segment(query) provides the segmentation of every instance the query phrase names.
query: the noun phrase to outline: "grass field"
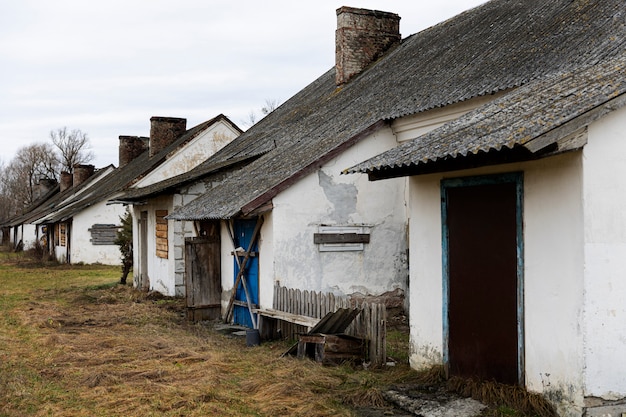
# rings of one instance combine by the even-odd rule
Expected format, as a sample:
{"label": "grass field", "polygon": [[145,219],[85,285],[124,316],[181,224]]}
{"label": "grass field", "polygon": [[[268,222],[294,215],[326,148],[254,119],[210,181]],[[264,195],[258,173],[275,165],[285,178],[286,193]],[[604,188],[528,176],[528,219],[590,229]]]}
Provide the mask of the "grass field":
{"label": "grass field", "polygon": [[412,378],[415,374],[404,364],[385,371],[364,370],[351,366],[323,367],[311,361],[280,357],[290,344],[285,342],[265,343],[258,347],[246,347],[245,338],[235,338],[216,332],[212,325],[192,324],[185,321],[182,300],[156,296],[118,285],[119,268],[100,266],[78,266],[40,265],[29,262],[24,256],[4,252],[0,261],[0,416],[214,416],[352,416],[352,405],[378,406],[384,404],[378,387]]}
{"label": "grass field", "polygon": [[[185,321],[183,300],[135,290],[131,287],[118,285],[120,271],[118,267],[57,265],[32,262],[23,254],[0,251],[0,417],[49,416],[319,416],[395,415],[383,398],[382,392],[392,385],[423,386],[431,377],[433,385],[442,385],[441,371],[419,374],[408,367],[408,336],[406,331],[389,329],[387,352],[398,364],[383,370],[369,369],[347,364],[335,367],[322,366],[310,360],[301,360],[281,355],[292,345],[287,341],[267,342],[255,347],[246,347],[245,338],[229,336],[216,331],[213,323],[195,324]],[[551,412],[536,394],[529,395],[520,388],[477,384],[456,380],[454,390],[491,403],[482,416],[551,416]]]}

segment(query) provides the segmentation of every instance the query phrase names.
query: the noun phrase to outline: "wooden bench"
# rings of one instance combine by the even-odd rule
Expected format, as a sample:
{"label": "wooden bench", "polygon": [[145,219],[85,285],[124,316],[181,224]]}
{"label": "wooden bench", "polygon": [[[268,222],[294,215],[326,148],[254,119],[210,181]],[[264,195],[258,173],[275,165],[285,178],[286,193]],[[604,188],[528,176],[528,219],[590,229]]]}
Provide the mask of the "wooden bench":
{"label": "wooden bench", "polygon": [[320,319],[307,316],[299,315],[278,310],[272,309],[253,309],[252,312],[258,314],[259,319],[258,322],[259,331],[261,338],[266,340],[275,338],[276,334],[276,320],[279,320],[306,327],[308,332],[317,325]]}

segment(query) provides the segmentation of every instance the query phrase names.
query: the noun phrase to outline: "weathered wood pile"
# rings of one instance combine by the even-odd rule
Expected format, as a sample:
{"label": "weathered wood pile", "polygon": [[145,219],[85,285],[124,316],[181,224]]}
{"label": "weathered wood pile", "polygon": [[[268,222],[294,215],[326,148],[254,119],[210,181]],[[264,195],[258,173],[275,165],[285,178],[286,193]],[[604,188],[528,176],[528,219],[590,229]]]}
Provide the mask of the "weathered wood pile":
{"label": "weathered wood pile", "polygon": [[[283,337],[294,340],[298,340],[300,335],[308,334],[315,326],[314,322],[302,322],[308,317],[320,320],[329,313],[335,312],[341,309],[358,310],[359,312],[342,334],[365,340],[367,344],[366,359],[374,366],[383,366],[386,362],[386,308],[384,304],[367,302],[346,297],[338,297],[330,293],[293,289],[275,285],[272,311],[283,312],[293,317],[301,316],[300,325],[297,320],[290,320],[286,314],[284,318],[278,318],[269,329],[265,326],[261,330],[261,337],[270,338],[278,333]],[[261,315],[268,317],[265,310]]]}

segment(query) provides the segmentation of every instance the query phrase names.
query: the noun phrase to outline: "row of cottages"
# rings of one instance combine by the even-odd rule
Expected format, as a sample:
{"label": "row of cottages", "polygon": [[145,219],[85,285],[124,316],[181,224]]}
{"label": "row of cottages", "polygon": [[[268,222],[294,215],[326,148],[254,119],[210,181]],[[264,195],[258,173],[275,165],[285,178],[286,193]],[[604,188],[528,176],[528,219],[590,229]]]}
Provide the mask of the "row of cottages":
{"label": "row of cottages", "polygon": [[31,225],[28,221],[28,214],[37,210],[54,196],[60,192],[59,182],[54,179],[39,179],[34,188],[33,193],[33,203],[28,206],[22,213],[17,213],[12,217],[8,218],[2,225],[2,244],[12,248],[13,250],[25,247],[32,247],[37,242],[40,235],[40,230],[37,230],[36,225]]}
{"label": "row of cottages", "polygon": [[[443,364],[449,375],[472,376],[521,385],[548,398],[563,416],[598,416],[626,412],[626,347],[624,259],[623,167],[626,22],[624,0],[559,0],[549,1],[494,0],[402,40],[399,33],[399,18],[396,14],[343,7],[337,11],[336,65],[273,112],[186,175],[140,187],[119,197],[123,201],[147,204],[151,210],[135,209],[139,251],[136,261],[149,286],[157,288],[150,259],[175,238],[182,257],[182,237],[201,240],[204,264],[187,266],[187,284],[199,270],[205,281],[187,288],[212,292],[204,302],[224,315],[238,270],[233,255],[251,248],[250,300],[262,307],[272,307],[273,285],[343,294],[378,294],[395,288],[406,292],[410,283],[411,365],[418,369]],[[234,316],[240,324],[252,325],[241,302]],[[184,221],[186,232],[177,236],[169,229]],[[167,286],[186,290],[171,274]],[[158,204],[161,198],[173,199],[173,205]],[[153,211],[157,221],[145,222]]]}
{"label": "row of cottages", "polygon": [[[358,100],[353,104],[348,81],[354,70],[349,61],[362,54],[362,46],[353,42],[362,35],[355,28],[365,24],[368,38],[375,47],[360,65],[365,66],[382,56],[387,49],[400,43],[398,15],[344,8],[339,15],[338,44],[345,71],[338,79],[333,68],[279,107],[192,171],[174,178],[127,191],[119,200],[133,204],[135,216],[135,261],[136,285],[156,289],[155,276],[165,254],[159,252],[162,247],[178,247],[168,265],[175,273],[169,275],[168,286],[176,288],[176,295],[186,294],[189,307],[195,310],[191,317],[198,319],[229,317],[231,296],[235,293],[233,317],[235,323],[253,328],[257,319],[250,315],[248,302],[263,309],[273,308],[274,285],[340,295],[397,296],[402,304],[408,288],[406,187],[404,178],[382,184],[369,182],[366,177],[341,175],[342,169],[397,146],[395,135],[383,128],[387,122],[374,120],[366,127],[359,120]],[[246,262],[247,297],[243,286],[237,284],[241,255],[249,251],[251,255]],[[156,222],[144,221],[155,215]],[[169,235],[160,235],[166,227]]]}
{"label": "row of cottages", "polygon": [[42,195],[35,203],[25,210],[24,214],[11,218],[7,224],[12,230],[12,234],[10,242],[13,246],[27,249],[38,245],[56,256],[60,261],[67,262],[70,255],[70,242],[67,238],[70,232],[65,225],[51,228],[39,221],[47,215],[87,192],[92,186],[115,170],[112,165],[98,170],[92,165],[75,165],[72,173],[62,172],[60,176],[60,182],[53,180],[39,180],[37,194]]}
{"label": "row of cottages", "polygon": [[115,240],[121,217],[127,212],[123,204],[110,204],[123,190],[134,184],[175,175],[193,168],[233,138],[240,134],[241,130],[222,114],[190,129],[186,130],[186,119],[166,117],[151,117],[150,137],[120,136],[119,155],[119,168],[111,166],[96,171],[93,165],[75,165],[73,174],[62,173],[60,185],[51,191],[43,201],[25,214],[12,220],[9,225],[15,230],[19,230],[25,248],[31,247],[37,241],[43,243],[50,255],[62,262],[69,263],[97,263],[115,265],[120,265],[120,252]]}

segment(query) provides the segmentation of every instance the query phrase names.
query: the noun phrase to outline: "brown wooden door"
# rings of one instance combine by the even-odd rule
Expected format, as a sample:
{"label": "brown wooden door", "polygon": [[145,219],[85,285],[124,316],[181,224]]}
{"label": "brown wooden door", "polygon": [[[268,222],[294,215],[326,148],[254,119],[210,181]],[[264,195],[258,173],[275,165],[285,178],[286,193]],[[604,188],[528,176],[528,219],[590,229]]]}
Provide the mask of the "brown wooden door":
{"label": "brown wooden door", "polygon": [[518,244],[517,187],[515,182],[492,183],[457,186],[445,188],[445,198],[447,241],[448,298],[447,302],[448,370],[450,375],[478,378],[513,384],[520,382],[518,367],[519,352],[518,321]]}
{"label": "brown wooden door", "polygon": [[201,237],[187,239],[185,243],[185,276],[188,319],[194,321],[219,319],[221,315],[221,295],[222,291],[221,282],[221,247],[219,222],[217,221],[212,224],[208,222],[203,222],[200,228]]}

